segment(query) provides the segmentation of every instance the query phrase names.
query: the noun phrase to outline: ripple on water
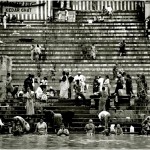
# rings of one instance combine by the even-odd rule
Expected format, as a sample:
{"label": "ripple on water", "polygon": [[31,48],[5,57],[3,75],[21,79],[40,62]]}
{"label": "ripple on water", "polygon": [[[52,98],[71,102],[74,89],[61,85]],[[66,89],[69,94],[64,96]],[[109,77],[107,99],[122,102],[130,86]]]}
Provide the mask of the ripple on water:
{"label": "ripple on water", "polygon": [[124,135],[118,136],[112,135],[107,137],[102,135],[96,134],[95,136],[89,137],[84,134],[72,134],[69,136],[61,137],[53,134],[47,135],[40,135],[29,134],[21,136],[15,137],[12,135],[1,135],[0,140],[1,140],[0,145],[0,149],[42,149],[49,149],[47,148],[54,149],[71,149],[75,148],[82,149],[100,149],[98,148],[105,149],[138,149],[143,149],[145,148],[150,149],[150,138],[146,136],[128,135]]}

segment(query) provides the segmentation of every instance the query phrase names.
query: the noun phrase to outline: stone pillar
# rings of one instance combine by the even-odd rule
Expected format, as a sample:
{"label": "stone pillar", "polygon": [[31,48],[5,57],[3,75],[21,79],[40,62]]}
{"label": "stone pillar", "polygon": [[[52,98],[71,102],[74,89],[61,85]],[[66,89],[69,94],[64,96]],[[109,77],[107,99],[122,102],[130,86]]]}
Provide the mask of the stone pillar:
{"label": "stone pillar", "polygon": [[64,7],[64,0],[61,0],[61,4],[59,5],[61,5],[61,9],[65,8]]}
{"label": "stone pillar", "polygon": [[149,15],[150,17],[150,1],[146,1],[145,4],[145,20]]}
{"label": "stone pillar", "polygon": [[70,0],[66,0],[66,4],[67,2],[66,7],[67,9],[71,9],[70,4]]}

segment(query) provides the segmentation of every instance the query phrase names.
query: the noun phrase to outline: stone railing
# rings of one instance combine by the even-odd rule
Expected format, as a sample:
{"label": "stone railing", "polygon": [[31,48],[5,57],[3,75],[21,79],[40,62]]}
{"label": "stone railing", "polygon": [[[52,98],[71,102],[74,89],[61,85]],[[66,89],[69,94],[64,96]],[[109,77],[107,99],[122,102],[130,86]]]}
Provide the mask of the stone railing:
{"label": "stone railing", "polygon": [[7,77],[6,79],[7,76],[8,71],[10,74],[12,71],[12,59],[10,57],[6,56],[1,56],[0,59],[0,101],[3,101],[6,97],[6,83]]}

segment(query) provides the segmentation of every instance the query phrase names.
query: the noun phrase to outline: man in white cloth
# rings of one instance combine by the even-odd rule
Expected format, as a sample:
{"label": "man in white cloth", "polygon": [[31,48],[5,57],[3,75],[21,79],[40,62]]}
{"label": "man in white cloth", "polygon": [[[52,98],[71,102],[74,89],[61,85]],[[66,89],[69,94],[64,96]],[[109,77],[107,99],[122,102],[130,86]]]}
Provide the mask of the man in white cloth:
{"label": "man in white cloth", "polygon": [[85,82],[86,79],[84,75],[81,74],[81,72],[77,72],[79,73],[74,77],[74,83],[76,80],[80,80],[79,81],[81,85],[81,92],[84,93],[85,85],[86,85]]}
{"label": "man in white cloth", "polygon": [[110,113],[106,111],[101,111],[98,115],[99,118],[101,122],[101,124],[105,126],[105,129],[108,129],[108,125],[110,117]]}
{"label": "man in white cloth", "polygon": [[109,4],[107,8],[106,7],[107,13],[109,16],[112,16],[113,11],[111,6]]}
{"label": "man in white cloth", "polygon": [[103,84],[104,80],[104,77],[103,79],[100,75],[98,81],[99,85],[100,83],[99,90],[101,93],[102,91]]}

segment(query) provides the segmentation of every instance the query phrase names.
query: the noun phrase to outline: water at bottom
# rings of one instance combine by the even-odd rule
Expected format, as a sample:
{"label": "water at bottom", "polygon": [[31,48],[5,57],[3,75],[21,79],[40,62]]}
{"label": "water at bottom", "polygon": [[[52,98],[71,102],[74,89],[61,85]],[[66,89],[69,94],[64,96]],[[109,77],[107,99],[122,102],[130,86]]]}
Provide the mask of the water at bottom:
{"label": "water at bottom", "polygon": [[150,149],[150,138],[149,136],[137,135],[116,135],[104,136],[100,134],[97,134],[93,136],[88,136],[84,134],[69,134],[71,135],[67,137],[65,136],[59,136],[52,134],[45,135],[41,135],[27,134],[28,135],[18,136],[18,137],[11,135],[0,135],[0,149]]}

